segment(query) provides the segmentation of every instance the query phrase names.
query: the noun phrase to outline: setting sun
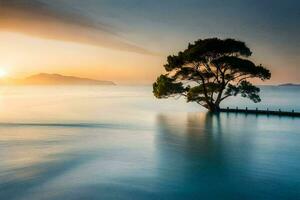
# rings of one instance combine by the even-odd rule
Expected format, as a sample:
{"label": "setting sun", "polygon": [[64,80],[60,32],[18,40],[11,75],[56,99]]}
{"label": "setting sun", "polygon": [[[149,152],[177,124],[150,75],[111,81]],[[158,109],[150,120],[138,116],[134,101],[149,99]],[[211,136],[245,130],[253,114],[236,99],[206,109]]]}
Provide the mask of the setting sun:
{"label": "setting sun", "polygon": [[4,77],[8,75],[8,72],[6,70],[2,69],[0,69],[0,78]]}

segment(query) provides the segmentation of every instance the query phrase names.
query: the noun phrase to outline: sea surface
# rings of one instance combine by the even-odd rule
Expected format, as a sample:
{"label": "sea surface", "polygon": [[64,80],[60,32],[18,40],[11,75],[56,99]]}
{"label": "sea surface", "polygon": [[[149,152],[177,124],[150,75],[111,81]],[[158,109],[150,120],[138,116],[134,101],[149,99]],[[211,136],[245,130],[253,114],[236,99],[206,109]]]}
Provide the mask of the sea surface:
{"label": "sea surface", "polygon": [[[42,86],[0,87],[0,200],[94,200],[105,199],[152,200],[235,199],[239,200],[280,199],[300,199],[300,118],[256,115],[230,114],[211,115],[198,105],[193,103],[186,103],[184,99],[166,99],[158,100],[153,97],[151,87],[145,86]],[[262,102],[258,105],[244,99],[228,99],[222,106],[268,109],[294,110],[300,112],[300,89],[296,87],[262,87]]]}

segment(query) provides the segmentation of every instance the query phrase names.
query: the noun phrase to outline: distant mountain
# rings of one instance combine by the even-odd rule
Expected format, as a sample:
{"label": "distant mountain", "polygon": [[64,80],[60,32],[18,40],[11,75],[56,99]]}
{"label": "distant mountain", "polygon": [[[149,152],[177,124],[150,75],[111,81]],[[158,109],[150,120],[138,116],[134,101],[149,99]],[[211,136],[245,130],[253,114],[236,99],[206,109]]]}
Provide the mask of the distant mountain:
{"label": "distant mountain", "polygon": [[13,79],[3,82],[8,84],[27,85],[114,85],[116,84],[111,81],[106,81],[83,78],[72,76],[66,76],[58,74],[39,73],[41,74],[32,75],[24,79],[12,80]]}
{"label": "distant mountain", "polygon": [[277,86],[281,87],[300,87],[300,84],[287,83],[285,84],[281,84]]}

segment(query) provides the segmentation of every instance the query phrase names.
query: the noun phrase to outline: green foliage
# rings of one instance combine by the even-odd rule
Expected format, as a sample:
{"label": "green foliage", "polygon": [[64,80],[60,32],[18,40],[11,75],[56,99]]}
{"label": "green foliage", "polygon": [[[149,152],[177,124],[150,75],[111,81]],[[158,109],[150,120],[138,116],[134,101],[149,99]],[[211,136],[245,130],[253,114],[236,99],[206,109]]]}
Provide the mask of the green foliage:
{"label": "green foliage", "polygon": [[246,81],[242,81],[240,85],[239,84],[239,89],[242,97],[251,99],[253,102],[257,103],[261,101],[261,100],[258,94],[260,91],[261,90],[257,87],[251,84],[250,82]]}
{"label": "green foliage", "polygon": [[237,55],[249,57],[252,53],[245,43],[231,39],[222,40],[217,38],[210,38],[212,39],[198,40],[193,44],[189,44],[187,49],[183,52],[179,52],[177,56],[169,56],[167,60],[169,62],[165,66],[166,71],[170,71],[176,68],[179,68],[185,64],[191,62],[206,62],[209,58],[218,56],[223,55]]}
{"label": "green foliage", "polygon": [[185,96],[188,102],[193,101],[198,103],[211,110],[215,110],[224,99],[231,96],[235,96],[239,94],[243,97],[248,98],[255,102],[260,102],[259,89],[246,80],[253,78],[258,78],[264,81],[270,79],[271,75],[270,71],[261,65],[257,65],[250,60],[247,59],[252,53],[245,43],[232,39],[227,39],[223,40],[216,38],[209,38],[211,39],[198,40],[193,44],[189,44],[187,49],[167,58],[167,64],[164,66],[168,74],[160,76],[153,85],[153,89],[154,95],[158,98],[166,98],[171,96],[180,95]]}
{"label": "green foliage", "polygon": [[205,101],[205,97],[203,97],[204,91],[203,85],[198,85],[200,86],[196,86],[189,89],[187,93],[187,100],[188,102],[193,101],[197,101],[195,102],[201,101]]}
{"label": "green foliage", "polygon": [[213,60],[213,64],[220,66],[225,66],[227,70],[231,70],[236,72],[237,73],[244,74],[250,76],[259,78],[263,80],[270,79],[271,75],[270,71],[262,66],[262,65],[257,66],[252,62],[250,60],[244,59],[238,57],[232,56],[224,56],[217,59]]}
{"label": "green foliage", "polygon": [[195,57],[198,61],[202,61],[210,57],[217,55],[234,55],[232,54],[249,57],[252,53],[249,48],[248,48],[244,42],[237,41],[233,39],[227,39],[223,40],[216,38],[212,38],[210,39],[198,40],[193,44],[189,44],[187,50],[185,50],[185,53],[189,55],[189,57],[190,61],[195,59]]}
{"label": "green foliage", "polygon": [[214,83],[210,82],[212,83],[206,83],[205,85],[207,93],[209,94],[220,91],[222,87],[222,84],[220,83]]}
{"label": "green foliage", "polygon": [[166,75],[161,75],[161,76],[157,78],[157,80],[153,85],[153,92],[156,98],[166,98],[173,95],[180,94],[184,92],[185,92],[185,88],[184,88],[182,83],[174,83],[175,79],[167,77]]}
{"label": "green foliage", "polygon": [[228,96],[237,96],[237,93],[238,95],[240,91],[239,87],[231,84],[228,84],[227,88],[225,92],[225,95]]}
{"label": "green foliage", "polygon": [[225,95],[232,96],[236,96],[239,94],[241,94],[242,97],[251,99],[253,102],[257,103],[261,101],[261,100],[259,96],[260,89],[257,87],[251,84],[251,83],[247,81],[243,81],[238,85],[237,86],[235,85],[229,84],[227,87],[225,94]]}

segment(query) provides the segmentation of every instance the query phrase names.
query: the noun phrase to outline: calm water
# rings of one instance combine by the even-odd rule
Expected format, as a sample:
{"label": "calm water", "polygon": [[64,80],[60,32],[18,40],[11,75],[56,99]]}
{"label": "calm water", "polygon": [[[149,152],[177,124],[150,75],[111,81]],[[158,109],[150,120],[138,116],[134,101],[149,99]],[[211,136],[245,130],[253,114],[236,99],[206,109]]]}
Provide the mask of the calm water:
{"label": "calm water", "polygon": [[[300,119],[287,117],[226,114],[214,116],[205,113],[203,109],[194,104],[187,104],[182,100],[156,100],[152,96],[150,87],[110,87],[0,87],[0,199],[42,200],[47,199],[140,199],[252,199],[300,199]],[[227,101],[224,106],[242,106],[289,110],[294,109],[299,111],[300,90],[295,88],[263,88],[264,100],[259,106],[240,99]]]}

